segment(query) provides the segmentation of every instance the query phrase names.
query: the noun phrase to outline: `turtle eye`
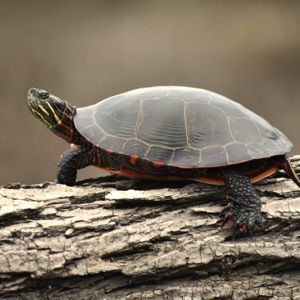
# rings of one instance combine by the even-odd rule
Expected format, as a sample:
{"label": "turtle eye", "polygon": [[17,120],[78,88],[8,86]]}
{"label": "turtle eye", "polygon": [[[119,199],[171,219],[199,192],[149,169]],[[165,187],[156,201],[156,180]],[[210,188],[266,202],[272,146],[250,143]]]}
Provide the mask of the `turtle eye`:
{"label": "turtle eye", "polygon": [[40,98],[44,100],[48,98],[49,97],[49,93],[45,92],[40,92],[39,94],[39,98]]}

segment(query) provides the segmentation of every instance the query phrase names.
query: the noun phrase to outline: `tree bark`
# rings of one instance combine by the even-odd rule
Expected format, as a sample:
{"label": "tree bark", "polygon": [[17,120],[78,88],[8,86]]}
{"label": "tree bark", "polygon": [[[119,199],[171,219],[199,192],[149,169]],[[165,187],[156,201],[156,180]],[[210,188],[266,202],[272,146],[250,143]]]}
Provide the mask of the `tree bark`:
{"label": "tree bark", "polygon": [[[300,299],[300,189],[282,172],[275,177],[265,180],[256,186],[262,198],[264,223],[254,231],[254,237],[242,236],[232,241],[232,228],[228,225],[220,229],[219,217],[225,197],[225,189],[196,183],[169,183],[138,181],[123,179],[113,176],[80,182],[74,188],[49,182],[35,185],[10,184],[0,188],[0,299],[121,299]],[[300,171],[300,156],[294,156],[292,161],[298,174]]]}

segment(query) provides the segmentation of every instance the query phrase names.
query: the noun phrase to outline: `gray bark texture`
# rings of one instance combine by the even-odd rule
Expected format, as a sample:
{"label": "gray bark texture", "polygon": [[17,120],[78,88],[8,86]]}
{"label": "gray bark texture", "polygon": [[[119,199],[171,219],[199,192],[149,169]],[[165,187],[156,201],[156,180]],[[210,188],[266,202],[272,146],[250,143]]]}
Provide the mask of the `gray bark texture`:
{"label": "gray bark texture", "polygon": [[[141,299],[300,299],[300,189],[282,173],[265,180],[256,186],[262,198],[264,223],[261,227],[256,228],[253,237],[243,236],[233,241],[231,237],[233,231],[229,224],[220,229],[219,214],[223,207],[226,193],[224,188],[192,183],[171,183],[136,181],[114,177],[109,177],[83,181],[74,187],[48,183],[33,185],[10,184],[0,188],[0,299]],[[294,156],[292,161],[297,173],[300,174],[300,156]]]}

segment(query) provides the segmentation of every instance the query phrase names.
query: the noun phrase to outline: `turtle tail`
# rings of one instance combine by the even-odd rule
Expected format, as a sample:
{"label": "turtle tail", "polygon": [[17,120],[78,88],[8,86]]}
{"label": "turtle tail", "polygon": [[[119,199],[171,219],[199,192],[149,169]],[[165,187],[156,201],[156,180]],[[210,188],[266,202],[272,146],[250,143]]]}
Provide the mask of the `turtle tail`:
{"label": "turtle tail", "polygon": [[293,167],[292,166],[290,161],[286,154],[285,156],[284,154],[283,159],[281,163],[281,166],[292,180],[294,181],[294,183],[298,185],[299,188],[300,186],[300,180]]}

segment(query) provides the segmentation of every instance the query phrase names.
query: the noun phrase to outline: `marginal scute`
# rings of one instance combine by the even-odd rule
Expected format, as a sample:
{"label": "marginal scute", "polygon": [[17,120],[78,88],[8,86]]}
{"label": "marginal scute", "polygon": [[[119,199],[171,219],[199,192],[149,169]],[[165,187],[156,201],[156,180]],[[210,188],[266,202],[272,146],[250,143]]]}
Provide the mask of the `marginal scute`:
{"label": "marginal scute", "polygon": [[157,161],[167,164],[171,161],[173,153],[174,150],[170,149],[166,149],[161,147],[153,146],[155,147],[151,147],[149,153],[144,158],[150,161]]}
{"label": "marginal scute", "polygon": [[248,144],[247,143],[247,147],[251,155],[254,159],[260,158],[265,155],[266,151],[266,149],[264,147],[263,143],[260,143],[252,142]]}
{"label": "marginal scute", "polygon": [[172,163],[173,165],[182,166],[188,165],[191,166],[196,166],[200,164],[201,156],[201,154],[199,150],[196,150],[188,148],[179,148],[181,149],[176,149],[174,152],[174,160],[173,158]]}
{"label": "marginal scute", "polygon": [[208,167],[224,166],[230,164],[235,164],[255,159],[265,158],[277,155],[283,155],[291,150],[292,145],[285,135],[275,128],[262,118],[239,104],[221,95],[202,89],[183,87],[161,86],[163,87],[142,88],[108,98],[92,106],[77,109],[77,113],[74,119],[76,128],[90,142],[106,149],[110,148],[116,153],[120,153],[130,156],[134,154],[145,160],[152,161],[157,161],[175,166]]}
{"label": "marginal scute", "polygon": [[245,144],[236,142],[237,143],[227,144],[229,145],[225,146],[226,152],[228,156],[228,164],[233,164],[237,161],[242,162],[248,161],[252,159],[253,159],[249,150]]}
{"label": "marginal scute", "polygon": [[279,151],[277,144],[277,143],[271,140],[267,140],[267,139],[263,142],[263,146],[266,152],[267,150],[270,154],[271,153],[275,151]]}
{"label": "marginal scute", "polygon": [[123,152],[129,155],[134,154],[138,155],[140,157],[144,157],[150,147],[148,146],[144,143],[136,139],[131,139],[126,142],[124,146]]}
{"label": "marginal scute", "polygon": [[224,161],[228,161],[227,158],[226,150],[225,150],[224,146],[220,145],[215,145],[217,146],[211,146],[204,148],[201,152],[201,165],[204,167],[208,166],[208,167],[212,165],[216,166],[220,166],[224,165]]}
{"label": "marginal scute", "polygon": [[107,136],[105,138],[100,141],[99,146],[100,147],[106,150],[109,149],[116,153],[121,153],[123,152],[123,148],[126,141],[127,140],[115,137]]}

